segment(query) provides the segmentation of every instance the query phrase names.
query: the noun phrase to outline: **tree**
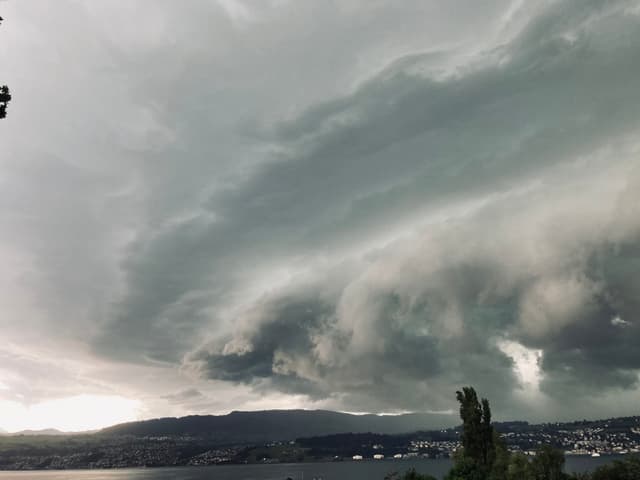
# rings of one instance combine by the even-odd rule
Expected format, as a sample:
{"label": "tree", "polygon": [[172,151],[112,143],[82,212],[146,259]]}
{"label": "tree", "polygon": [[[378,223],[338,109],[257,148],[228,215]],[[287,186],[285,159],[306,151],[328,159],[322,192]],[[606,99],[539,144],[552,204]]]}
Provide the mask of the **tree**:
{"label": "tree", "polygon": [[640,478],[640,457],[634,456],[621,460],[617,460],[607,465],[603,465],[597,468],[590,476],[590,480],[634,480]]}
{"label": "tree", "polygon": [[[9,89],[7,85],[3,85],[0,89],[0,119],[7,117],[6,116],[6,112],[7,106],[12,97],[11,97]],[[0,17],[0,26],[4,18]]]}
{"label": "tree", "polygon": [[12,97],[11,96],[8,86],[4,85],[0,88],[0,119],[6,117],[6,112],[7,106]]}
{"label": "tree", "polygon": [[511,455],[509,461],[506,474],[506,480],[532,480],[531,466],[526,455],[520,452]]}
{"label": "tree", "polygon": [[548,445],[543,445],[536,451],[536,455],[531,463],[531,468],[534,480],[561,480],[565,478],[563,470],[565,460],[563,452]]}
{"label": "tree", "polygon": [[[489,478],[497,480],[504,480],[504,472],[492,472],[496,458],[496,441],[499,437],[491,424],[491,411],[488,399],[479,400],[475,388],[468,386],[456,392],[456,397],[460,405],[460,416],[463,422],[461,438],[462,448],[454,457],[454,466],[445,478],[449,480],[485,480]],[[508,453],[505,448],[504,454],[507,458],[501,458],[501,464],[499,468],[505,472]]]}
{"label": "tree", "polygon": [[385,480],[437,480],[432,476],[427,474],[423,474],[417,473],[415,469],[413,468],[402,474],[397,473],[399,472],[393,472],[385,476]]}
{"label": "tree", "polygon": [[[495,447],[495,454],[488,480],[509,480],[508,473],[511,457],[511,455],[504,441],[498,432],[494,430],[493,433],[493,443]],[[518,480],[524,480],[519,478]]]}
{"label": "tree", "polygon": [[[460,405],[460,416],[463,422],[461,437],[462,448],[454,453],[453,466],[446,476],[444,480],[566,480],[573,478],[563,472],[564,461],[564,453],[550,446],[543,446],[537,450],[536,455],[532,462],[522,453],[511,454],[503,440],[491,423],[491,411],[488,399],[479,400],[476,392],[473,387],[465,387],[456,393],[456,398]],[[640,479],[640,477],[614,477],[626,480]],[[609,477],[599,477],[593,480],[603,480]]]}
{"label": "tree", "polygon": [[483,464],[488,467],[493,465],[496,457],[496,441],[499,437],[491,424],[491,411],[489,402],[485,397],[481,401],[482,419],[480,427],[482,442],[482,456]]}
{"label": "tree", "polygon": [[491,424],[491,412],[488,399],[484,398],[480,402],[474,387],[465,387],[460,391],[456,391],[456,397],[460,405],[460,415],[463,422],[462,444],[464,456],[469,458],[488,471],[493,463],[495,459],[494,430]]}
{"label": "tree", "polygon": [[461,452],[457,452],[454,456],[454,464],[452,468],[444,478],[444,480],[487,480],[488,472],[471,458],[466,456]]}

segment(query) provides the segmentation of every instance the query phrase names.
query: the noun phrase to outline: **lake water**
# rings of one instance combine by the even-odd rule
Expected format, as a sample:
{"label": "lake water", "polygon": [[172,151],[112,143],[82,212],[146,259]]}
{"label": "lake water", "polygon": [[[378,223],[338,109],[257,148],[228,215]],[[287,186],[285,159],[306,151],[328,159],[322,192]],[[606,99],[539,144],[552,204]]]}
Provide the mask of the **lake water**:
{"label": "lake water", "polygon": [[[232,465],[222,466],[104,470],[46,471],[12,472],[0,472],[0,480],[212,480],[283,480],[290,477],[296,480],[311,480],[315,477],[320,477],[324,480],[382,480],[387,473],[394,471],[403,471],[413,467],[420,473],[428,473],[440,479],[449,469],[452,462],[448,459],[421,459],[423,460],[341,462],[327,463],[252,465]],[[602,457],[598,458],[582,457],[567,457],[565,470],[569,472],[580,472],[592,470],[598,466],[611,461],[617,457]]]}

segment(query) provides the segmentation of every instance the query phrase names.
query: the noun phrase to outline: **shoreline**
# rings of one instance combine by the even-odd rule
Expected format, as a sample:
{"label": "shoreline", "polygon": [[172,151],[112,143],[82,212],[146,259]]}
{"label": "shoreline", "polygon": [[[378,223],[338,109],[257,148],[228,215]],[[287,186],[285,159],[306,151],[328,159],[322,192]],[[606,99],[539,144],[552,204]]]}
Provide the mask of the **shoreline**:
{"label": "shoreline", "polygon": [[[102,471],[109,472],[133,470],[188,469],[237,467],[272,467],[294,465],[298,466],[336,464],[393,464],[397,465],[428,462],[451,463],[452,458],[436,458],[414,457],[403,459],[378,459],[368,458],[360,460],[345,459],[341,460],[318,460],[298,462],[278,462],[226,463],[195,465],[165,465],[100,467],[56,468],[36,468],[10,469],[0,468],[0,473],[41,472],[97,472]],[[597,464],[608,463],[615,459],[633,456],[628,454],[603,453],[600,457],[593,457],[588,454],[565,454],[567,458],[591,461]]]}

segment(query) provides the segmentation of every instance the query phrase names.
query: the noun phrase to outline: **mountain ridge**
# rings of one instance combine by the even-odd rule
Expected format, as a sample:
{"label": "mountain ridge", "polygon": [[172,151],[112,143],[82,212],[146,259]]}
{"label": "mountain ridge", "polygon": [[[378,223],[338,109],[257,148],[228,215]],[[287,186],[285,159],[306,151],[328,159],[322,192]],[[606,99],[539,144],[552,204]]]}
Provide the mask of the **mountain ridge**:
{"label": "mountain ridge", "polygon": [[0,435],[5,436],[63,436],[70,435],[95,433],[95,430],[87,431],[78,431],[80,432],[72,431],[63,431],[58,429],[52,428],[47,428],[43,429],[28,429],[15,432],[8,432],[0,429]]}
{"label": "mountain ridge", "polygon": [[156,436],[171,435],[186,435],[215,437],[229,441],[237,441],[241,439],[252,441],[279,441],[293,439],[303,436],[311,436],[350,432],[358,433],[375,432],[394,434],[418,430],[426,430],[451,427],[458,421],[455,415],[423,413],[412,413],[396,415],[355,414],[323,410],[310,410],[296,409],[289,410],[233,411],[224,415],[193,415],[182,417],[169,417],[122,423],[102,429],[98,433],[104,435]]}

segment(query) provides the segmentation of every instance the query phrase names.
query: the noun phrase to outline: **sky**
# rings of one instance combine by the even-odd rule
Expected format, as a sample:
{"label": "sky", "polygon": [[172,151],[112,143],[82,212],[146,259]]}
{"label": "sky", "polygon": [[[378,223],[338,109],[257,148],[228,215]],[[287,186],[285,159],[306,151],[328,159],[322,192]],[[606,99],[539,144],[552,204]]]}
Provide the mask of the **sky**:
{"label": "sky", "polygon": [[495,419],[563,420],[640,414],[640,7],[635,1],[387,0],[110,0],[9,0],[0,2],[0,80],[14,95],[0,126],[0,428],[9,431],[42,428],[85,430],[133,419],[277,408],[318,408],[354,412],[442,412],[455,422],[455,389],[471,384],[492,402]]}

